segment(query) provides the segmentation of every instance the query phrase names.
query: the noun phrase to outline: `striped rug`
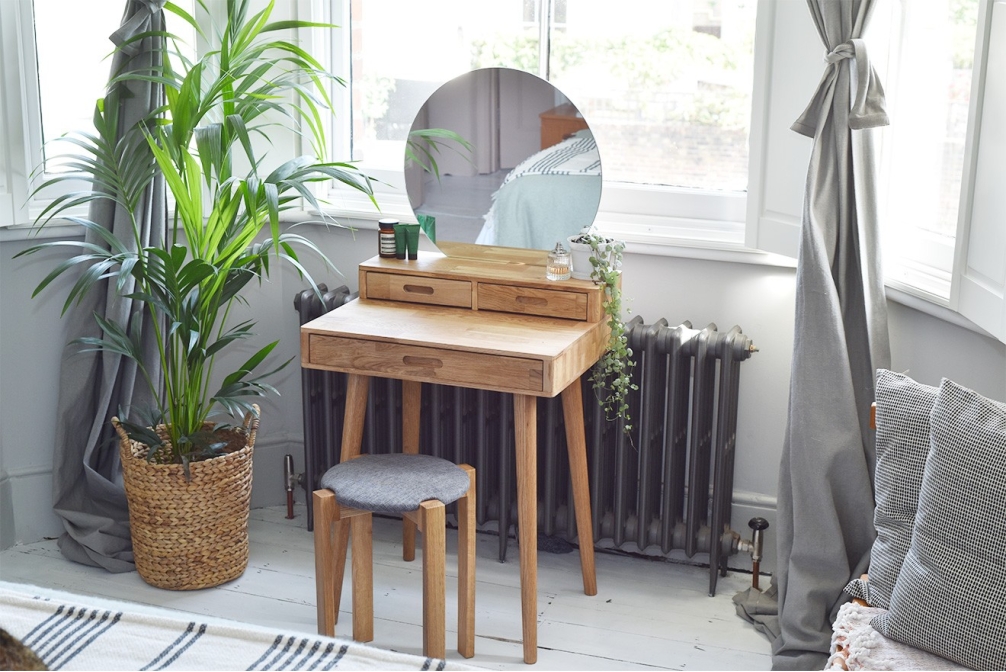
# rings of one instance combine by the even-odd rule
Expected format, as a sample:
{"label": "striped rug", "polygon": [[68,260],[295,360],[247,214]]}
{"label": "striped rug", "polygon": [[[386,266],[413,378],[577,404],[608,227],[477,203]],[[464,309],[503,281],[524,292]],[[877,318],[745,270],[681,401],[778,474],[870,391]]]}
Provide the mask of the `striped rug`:
{"label": "striped rug", "polygon": [[187,614],[59,592],[27,585],[0,582],[0,626],[34,651],[51,670],[450,670],[473,668],[441,660],[391,652],[351,641],[296,633],[282,633],[259,627],[196,616],[190,621]]}

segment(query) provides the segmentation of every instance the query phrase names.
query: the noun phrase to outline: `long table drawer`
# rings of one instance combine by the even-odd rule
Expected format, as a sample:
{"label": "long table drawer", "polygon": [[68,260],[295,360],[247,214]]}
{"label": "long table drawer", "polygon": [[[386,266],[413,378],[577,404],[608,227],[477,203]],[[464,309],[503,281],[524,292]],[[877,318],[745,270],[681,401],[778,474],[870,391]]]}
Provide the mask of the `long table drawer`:
{"label": "long table drawer", "polygon": [[543,363],[539,360],[375,341],[311,334],[309,340],[309,361],[338,370],[381,376],[491,389],[495,388],[543,391]]}
{"label": "long table drawer", "polygon": [[468,308],[472,308],[472,283],[467,281],[418,276],[400,275],[386,273],[366,272],[366,293],[368,298]]}

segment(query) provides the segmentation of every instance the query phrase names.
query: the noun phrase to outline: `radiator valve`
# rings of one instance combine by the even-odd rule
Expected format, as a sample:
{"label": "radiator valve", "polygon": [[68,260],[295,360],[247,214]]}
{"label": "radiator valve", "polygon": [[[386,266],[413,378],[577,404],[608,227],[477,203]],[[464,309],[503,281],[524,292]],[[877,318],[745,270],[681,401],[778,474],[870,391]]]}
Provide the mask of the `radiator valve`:
{"label": "radiator valve", "polygon": [[295,487],[303,481],[303,474],[298,474],[294,472],[294,464],[292,455],[286,454],[284,457],[284,477],[287,505],[287,519],[294,519],[293,506],[294,501],[293,499]]}
{"label": "radiator valve", "polygon": [[764,531],[769,527],[768,521],[760,517],[755,517],[750,520],[748,524],[752,531],[752,537],[750,541],[746,540],[739,540],[737,543],[737,551],[750,553],[752,558],[752,587],[757,590],[760,590],[759,585],[760,563],[762,556]]}

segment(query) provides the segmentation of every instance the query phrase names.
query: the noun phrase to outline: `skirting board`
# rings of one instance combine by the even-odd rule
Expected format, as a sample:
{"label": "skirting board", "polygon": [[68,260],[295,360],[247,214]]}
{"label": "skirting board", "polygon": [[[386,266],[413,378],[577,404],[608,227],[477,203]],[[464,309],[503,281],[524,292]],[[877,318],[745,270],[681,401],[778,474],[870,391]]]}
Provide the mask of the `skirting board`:
{"label": "skirting board", "polygon": [[13,512],[13,500],[11,479],[7,474],[3,474],[0,478],[0,550],[4,550],[14,545],[16,537],[15,534],[15,526]]}

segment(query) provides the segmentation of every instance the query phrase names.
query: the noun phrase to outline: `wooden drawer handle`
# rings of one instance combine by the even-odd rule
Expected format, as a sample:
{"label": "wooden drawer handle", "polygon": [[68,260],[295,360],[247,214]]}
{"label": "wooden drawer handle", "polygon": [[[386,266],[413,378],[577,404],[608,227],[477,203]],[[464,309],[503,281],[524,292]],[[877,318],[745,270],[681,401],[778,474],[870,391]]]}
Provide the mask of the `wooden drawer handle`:
{"label": "wooden drawer handle", "polygon": [[429,368],[443,368],[443,362],[438,359],[430,357],[404,356],[403,359],[403,364],[411,366],[417,366]]}
{"label": "wooden drawer handle", "polygon": [[435,290],[432,286],[427,286],[415,285],[407,284],[403,286],[403,290],[408,293],[411,293],[427,295],[434,295]]}
{"label": "wooden drawer handle", "polygon": [[516,296],[516,303],[533,306],[548,306],[548,299],[540,297],[522,296]]}

